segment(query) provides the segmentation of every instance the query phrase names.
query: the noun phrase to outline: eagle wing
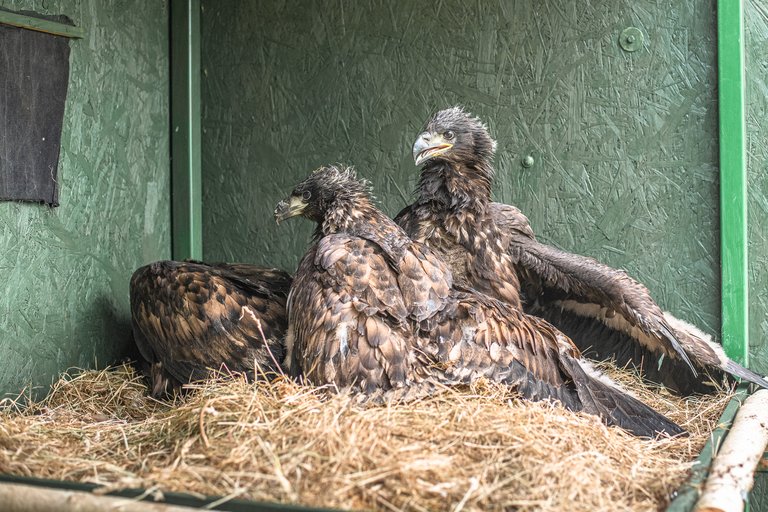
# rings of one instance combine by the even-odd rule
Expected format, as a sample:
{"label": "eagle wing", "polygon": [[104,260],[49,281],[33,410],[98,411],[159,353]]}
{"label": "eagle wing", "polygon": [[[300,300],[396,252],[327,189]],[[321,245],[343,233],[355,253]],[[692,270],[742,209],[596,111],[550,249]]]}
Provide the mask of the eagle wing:
{"label": "eagle wing", "polygon": [[416,242],[411,242],[408,251],[404,252],[402,260],[397,264],[397,281],[403,296],[403,301],[412,320],[421,321],[431,317],[443,308],[451,292],[452,283],[452,275],[447,265],[423,244]]}
{"label": "eagle wing", "polygon": [[[547,317],[547,308],[557,308],[571,315],[599,320],[612,329],[622,331],[653,353],[681,359],[692,367],[688,355],[676,337],[673,329],[667,322],[662,311],[651,297],[646,287],[633,279],[624,271],[611,268],[591,258],[565,252],[536,241],[529,230],[521,229],[521,211],[508,205],[491,203],[491,213],[496,224],[506,232],[509,238],[509,251],[518,267],[524,291],[528,299],[532,313]],[[581,346],[578,335],[575,340]]]}
{"label": "eagle wing", "polygon": [[226,276],[234,274],[235,279],[248,281],[252,285],[263,287],[269,293],[286,298],[289,292],[292,281],[292,276],[283,270],[244,263],[215,263],[210,266],[225,271]]}
{"label": "eagle wing", "polygon": [[367,392],[403,386],[407,380],[409,371],[407,357],[413,339],[406,322],[409,312],[398,284],[396,273],[387,261],[388,257],[375,242],[341,233],[324,237],[306,254],[299,266],[291,291],[288,304],[290,329],[287,339],[290,369],[293,374],[303,373],[310,381],[318,385],[332,384],[338,387],[358,387]]}
{"label": "eagle wing", "polygon": [[572,410],[584,410],[600,416],[606,423],[618,425],[639,435],[653,436],[660,432],[676,434],[682,429],[635,399],[589,375],[582,369],[579,352],[569,339],[544,320],[528,316],[518,309],[469,289],[452,288],[448,266],[425,246],[415,242],[409,243],[399,258],[374,240],[346,234],[336,234],[323,237],[302,260],[289,296],[288,360],[315,384],[330,384],[340,387],[354,386],[370,395],[426,388],[435,383],[451,384],[464,383],[483,377],[507,384],[530,400],[556,399]]}
{"label": "eagle wing", "polygon": [[660,433],[675,435],[684,432],[681,428],[665,417],[631,396],[603,377],[587,362],[581,359],[579,351],[568,338],[545,320],[528,315],[497,300],[471,292],[457,291],[452,297],[452,301],[427,328],[429,338],[439,340],[434,356],[438,363],[444,365],[443,381],[467,383],[479,377],[484,377],[508,385],[529,400],[556,400],[572,411],[584,411],[601,417],[606,424],[619,426],[639,436],[652,437]]}
{"label": "eagle wing", "polygon": [[[256,367],[265,372],[277,372],[284,353],[282,339],[287,326],[285,282],[290,280],[290,276],[275,270],[241,265],[239,274],[235,268],[217,267],[188,262],[160,261],[137,269],[131,279],[131,308],[134,337],[141,354],[149,363],[160,366],[163,371],[181,384],[207,377],[210,369],[218,369],[223,366],[234,372],[245,372],[252,376]],[[162,382],[154,382],[154,394],[160,394],[164,391]]]}
{"label": "eagle wing", "polygon": [[646,378],[685,394],[710,391],[711,382],[696,373],[708,374],[714,380],[718,380],[724,372],[768,388],[768,381],[729,359],[720,347],[697,329],[662,311],[652,298],[647,288],[623,271],[612,268],[591,258],[565,252],[536,241],[527,219],[516,207],[492,202],[491,213],[494,221],[509,236],[509,251],[517,265],[523,290],[528,299],[527,311],[548,320],[571,337],[586,355],[600,359],[613,359],[619,365],[633,364],[642,370]]}

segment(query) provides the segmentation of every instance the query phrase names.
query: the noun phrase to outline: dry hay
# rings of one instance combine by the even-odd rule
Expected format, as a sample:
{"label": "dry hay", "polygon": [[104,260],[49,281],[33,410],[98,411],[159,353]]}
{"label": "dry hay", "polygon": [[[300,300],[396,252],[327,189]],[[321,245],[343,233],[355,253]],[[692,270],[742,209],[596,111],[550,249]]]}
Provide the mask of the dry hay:
{"label": "dry hay", "polygon": [[646,387],[627,372],[611,371],[642,399],[690,430],[691,437],[654,441],[637,439],[616,428],[605,428],[596,417],[568,412],[551,404],[522,402],[498,385],[482,384],[464,390],[452,389],[417,402],[360,407],[350,395],[337,395],[286,381],[252,384],[236,379],[196,385],[189,395],[170,404],[150,400],[141,377],[128,365],[100,372],[88,371],[59,379],[49,397],[21,411],[12,404],[0,414],[0,473],[97,483],[111,488],[138,487],[352,509],[405,510],[657,510],[667,505],[670,493],[680,485],[731,395],[727,390],[711,396],[679,399]]}

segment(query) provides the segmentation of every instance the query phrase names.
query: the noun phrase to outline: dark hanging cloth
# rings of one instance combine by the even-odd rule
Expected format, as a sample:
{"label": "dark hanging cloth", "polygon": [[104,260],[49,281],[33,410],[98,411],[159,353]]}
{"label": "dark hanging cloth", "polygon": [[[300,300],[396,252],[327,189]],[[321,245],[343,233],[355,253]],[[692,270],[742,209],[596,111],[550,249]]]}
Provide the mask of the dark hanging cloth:
{"label": "dark hanging cloth", "polygon": [[57,172],[64,110],[68,84],[70,47],[68,38],[16,27],[0,24],[0,199],[41,202],[53,206],[58,206]]}

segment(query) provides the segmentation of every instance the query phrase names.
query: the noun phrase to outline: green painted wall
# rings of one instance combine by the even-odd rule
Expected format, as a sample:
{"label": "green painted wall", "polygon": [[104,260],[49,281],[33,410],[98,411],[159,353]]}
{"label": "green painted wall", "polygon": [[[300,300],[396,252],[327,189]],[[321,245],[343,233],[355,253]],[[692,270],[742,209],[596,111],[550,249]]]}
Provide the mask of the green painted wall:
{"label": "green painted wall", "polygon": [[[300,177],[321,164],[338,161],[354,164],[372,183],[387,212],[394,214],[409,201],[417,173],[409,149],[424,120],[433,110],[459,103],[485,118],[499,141],[497,199],[520,205],[543,240],[626,269],[647,284],[664,307],[712,332],[719,332],[719,269],[715,1],[691,0],[683,2],[543,1],[490,2],[322,1],[309,4],[301,1],[242,2],[203,0],[203,164],[204,254],[209,259],[257,261],[293,268],[308,242],[310,226],[296,221],[278,229],[270,217],[274,204]],[[617,44],[620,32],[629,25],[641,28],[647,36],[644,49],[626,54]],[[531,169],[522,169],[520,159],[530,152],[537,161]]]}
{"label": "green painted wall", "polygon": [[61,207],[54,209],[34,204],[0,202],[0,360],[0,393],[15,393],[26,384],[47,386],[55,375],[71,366],[88,367],[105,364],[125,353],[130,338],[128,296],[128,282],[131,272],[144,262],[170,256],[168,77],[168,7],[161,1],[46,0],[0,0],[1,7],[67,15],[86,30],[86,39],[71,41],[70,80],[65,113],[59,171]]}
{"label": "green painted wall", "polygon": [[[748,182],[749,256],[750,316],[750,355],[753,367],[764,374],[768,374],[768,59],[768,7],[763,0],[748,0],[745,5],[746,55],[747,148]],[[766,491],[764,510],[768,510],[768,491]],[[768,483],[762,489],[768,490]]]}

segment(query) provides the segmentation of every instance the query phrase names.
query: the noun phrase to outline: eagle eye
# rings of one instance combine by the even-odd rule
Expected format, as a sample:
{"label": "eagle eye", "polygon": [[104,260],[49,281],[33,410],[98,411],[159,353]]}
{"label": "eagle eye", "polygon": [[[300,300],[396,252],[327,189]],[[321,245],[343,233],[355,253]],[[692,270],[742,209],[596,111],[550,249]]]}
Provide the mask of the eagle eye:
{"label": "eagle eye", "polygon": [[305,190],[302,194],[302,196],[303,200],[308,201],[311,197],[311,193],[309,190]]}
{"label": "eagle eye", "polygon": [[453,131],[449,130],[444,133],[444,135],[445,139],[449,140],[453,140],[455,138],[455,134]]}

